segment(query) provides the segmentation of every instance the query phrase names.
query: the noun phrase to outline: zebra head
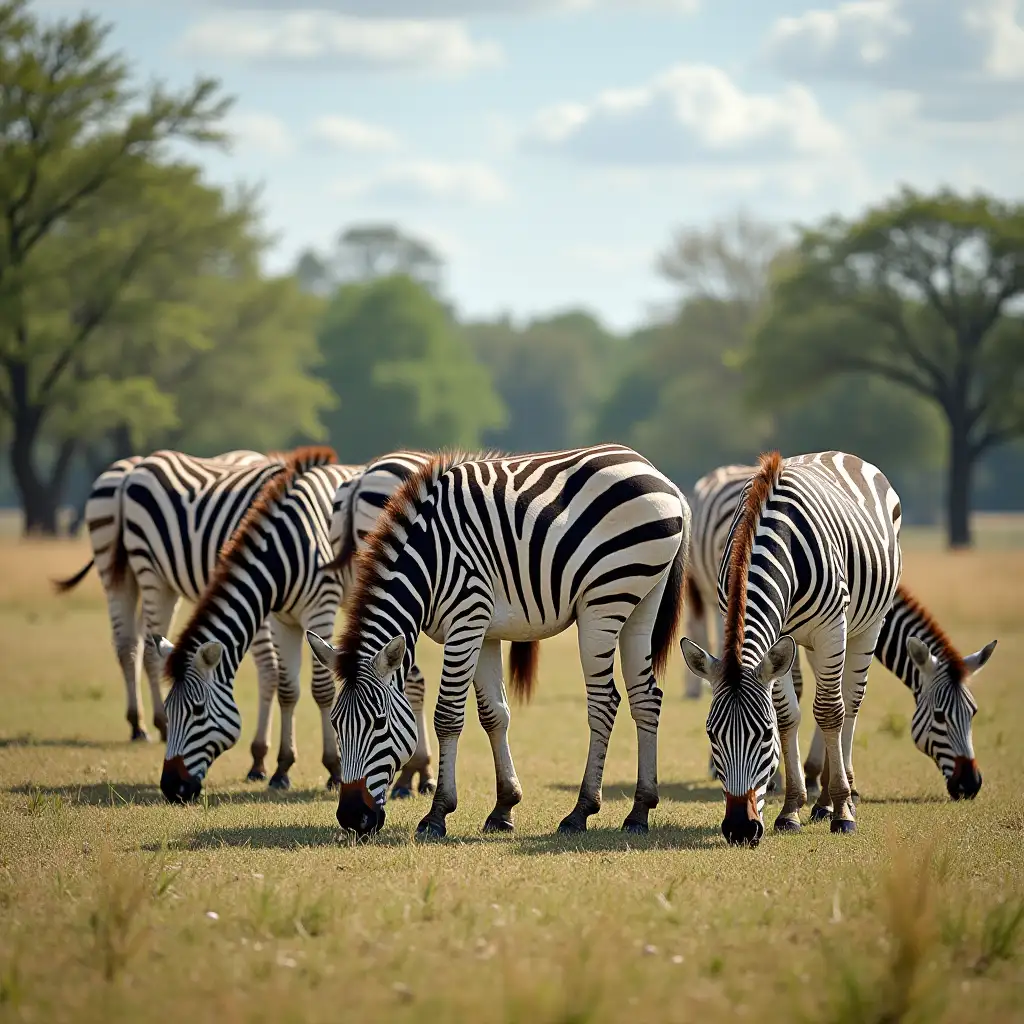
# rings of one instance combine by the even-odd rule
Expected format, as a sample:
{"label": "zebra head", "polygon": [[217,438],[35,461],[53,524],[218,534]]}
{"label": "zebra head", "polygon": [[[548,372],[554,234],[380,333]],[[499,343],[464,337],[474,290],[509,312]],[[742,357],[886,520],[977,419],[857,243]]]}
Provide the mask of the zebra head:
{"label": "zebra head", "polygon": [[[392,639],[373,655],[357,658],[354,675],[342,679],[331,717],[338,735],[341,759],[341,782],[337,819],[340,826],[361,836],[375,834],[384,826],[386,793],[397,771],[412,757],[417,745],[416,717],[405,694],[404,680],[411,661],[405,639],[400,636]],[[307,639],[317,659],[337,673],[339,663],[339,651],[312,631],[307,633]]]}
{"label": "zebra head", "polygon": [[972,734],[972,720],[977,711],[977,704],[967,681],[987,663],[996,646],[995,640],[977,652],[963,658],[960,665],[949,659],[936,657],[926,643],[914,636],[907,639],[907,649],[916,669],[915,706],[911,729],[915,745],[935,761],[946,780],[947,791],[952,799],[974,799],[982,785],[982,777],[974,753]]}
{"label": "zebra head", "polygon": [[[201,792],[203,780],[214,759],[237,742],[241,732],[241,717],[230,686],[217,684],[214,677],[224,654],[223,645],[217,641],[208,641],[199,646],[181,669],[170,661],[171,685],[165,700],[168,735],[160,787],[168,801],[185,803],[196,800]],[[152,637],[162,657],[168,658],[174,654],[174,647],[164,637]]]}
{"label": "zebra head", "polygon": [[682,654],[690,672],[712,684],[712,698],[706,726],[716,773],[723,785],[726,808],[721,830],[728,843],[756,846],[765,832],[761,815],[767,787],[780,762],[781,747],[776,709],[772,697],[773,683],[791,671],[796,655],[796,644],[790,636],[783,636],[769,650],[757,666],[740,665],[726,666],[726,659],[717,659],[686,638],[681,639]]}

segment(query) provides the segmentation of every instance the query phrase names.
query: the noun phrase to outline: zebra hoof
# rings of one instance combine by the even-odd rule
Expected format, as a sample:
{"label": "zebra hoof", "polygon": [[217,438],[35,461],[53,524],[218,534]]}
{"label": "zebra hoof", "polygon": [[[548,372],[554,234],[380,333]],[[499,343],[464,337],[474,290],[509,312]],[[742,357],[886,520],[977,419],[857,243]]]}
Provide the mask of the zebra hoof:
{"label": "zebra hoof", "polygon": [[408,799],[413,796],[413,792],[410,787],[403,785],[396,785],[391,789],[390,798],[395,800]]}
{"label": "zebra hoof", "polygon": [[150,738],[146,730],[139,727],[133,727],[132,731],[131,740],[133,742],[149,742]]}
{"label": "zebra hoof", "polygon": [[647,823],[634,820],[627,818],[621,827],[621,831],[629,834],[640,835],[645,835],[649,833],[649,826]]}
{"label": "zebra hoof", "polygon": [[832,812],[830,808],[816,805],[811,809],[810,816],[810,820],[816,823],[831,819]]}
{"label": "zebra hoof", "polygon": [[560,822],[557,829],[558,835],[569,836],[577,835],[587,832],[586,820],[580,821],[571,815],[569,815]]}
{"label": "zebra hoof", "polygon": [[851,820],[843,819],[835,819],[831,821],[830,829],[832,834],[848,834],[853,833],[856,829],[856,822]]}
{"label": "zebra hoof", "polygon": [[291,787],[290,777],[285,773],[277,771],[271,778],[268,784],[269,788],[278,791],[288,791]]}
{"label": "zebra hoof", "polygon": [[340,775],[331,775],[326,782],[325,787],[328,792],[332,792],[339,789],[342,781]]}
{"label": "zebra hoof", "polygon": [[254,766],[248,773],[246,777],[246,781],[251,782],[261,782],[267,779],[266,771],[262,768]]}
{"label": "zebra hoof", "polygon": [[510,833],[514,832],[514,824],[511,819],[493,815],[487,818],[481,830],[485,833]]}
{"label": "zebra hoof", "polygon": [[429,778],[425,780],[421,779],[418,789],[419,795],[430,796],[436,792],[436,780]]}
{"label": "zebra hoof", "polygon": [[802,831],[802,826],[797,817],[779,816],[774,823],[774,831],[781,833],[796,833]]}
{"label": "zebra hoof", "polygon": [[435,821],[425,819],[418,825],[416,833],[417,839],[424,840],[433,840],[446,838],[446,827],[444,823],[439,823]]}

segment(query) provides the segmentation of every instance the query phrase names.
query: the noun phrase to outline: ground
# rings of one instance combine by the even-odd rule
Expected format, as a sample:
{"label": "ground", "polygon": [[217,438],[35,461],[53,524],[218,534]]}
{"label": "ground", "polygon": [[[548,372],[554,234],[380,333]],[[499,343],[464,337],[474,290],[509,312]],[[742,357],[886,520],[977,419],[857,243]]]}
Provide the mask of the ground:
{"label": "ground", "polygon": [[[660,743],[661,798],[649,837],[625,836],[617,829],[628,810],[635,773],[635,733],[624,702],[610,751],[604,808],[586,837],[564,841],[551,834],[576,797],[587,744],[583,690],[572,632],[543,644],[539,689],[532,706],[513,709],[512,748],[525,793],[514,838],[480,834],[495,793],[489,748],[472,711],[459,760],[460,804],[444,842],[421,846],[411,839],[426,798],[390,805],[387,827],[375,842],[356,847],[339,838],[319,759],[316,709],[304,683],[294,790],[284,795],[244,781],[256,679],[248,661],[236,684],[245,721],[243,742],[213,765],[205,802],[188,808],[166,806],[158,790],[160,744],[131,744],[100,586],[93,577],[64,599],[51,595],[47,580],[76,570],[88,556],[82,542],[0,544],[0,1020],[133,1022],[151,1014],[188,1022],[389,1020],[498,1022],[711,1021],[751,1018],[854,1022],[1024,1020],[1024,800],[1017,785],[1024,765],[1024,553],[1011,530],[968,554],[945,554],[927,537],[908,537],[905,578],[966,652],[998,637],[999,646],[977,683],[975,741],[985,786],[974,803],[948,802],[938,770],[909,740],[910,694],[879,665],[873,670],[854,749],[861,801],[856,835],[833,838],[825,825],[765,840],[757,850],[727,848],[720,835],[721,791],[706,778],[705,702],[683,702],[679,658],[669,666]],[[424,638],[418,652],[429,681],[436,680],[439,649]],[[809,702],[802,743],[810,738]]]}

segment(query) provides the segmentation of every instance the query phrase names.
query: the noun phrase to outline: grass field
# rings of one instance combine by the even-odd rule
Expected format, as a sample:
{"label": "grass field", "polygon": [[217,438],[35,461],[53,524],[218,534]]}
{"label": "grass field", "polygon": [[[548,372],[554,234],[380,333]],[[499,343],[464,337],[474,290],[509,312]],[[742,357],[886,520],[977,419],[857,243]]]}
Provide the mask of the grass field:
{"label": "grass field", "polygon": [[[1024,766],[1024,550],[984,549],[956,556],[908,542],[905,577],[966,652],[998,636],[1000,646],[979,679],[975,743],[985,782],[976,802],[949,803],[938,771],[908,738],[912,698],[884,669],[873,670],[854,749],[862,802],[854,837],[832,837],[825,825],[765,840],[757,850],[727,848],[720,835],[721,790],[706,779],[705,704],[682,701],[680,659],[670,665],[660,743],[661,802],[645,839],[620,834],[635,779],[635,733],[624,702],[609,756],[604,808],[585,839],[561,840],[551,834],[574,800],[588,741],[574,633],[544,643],[538,696],[529,708],[513,709],[512,746],[525,794],[514,837],[482,836],[479,829],[493,802],[493,773],[487,741],[472,716],[459,749],[460,802],[445,842],[421,846],[410,838],[426,799],[390,805],[387,827],[374,843],[354,847],[336,835],[333,800],[322,789],[317,719],[308,690],[300,702],[298,763],[287,795],[244,783],[256,681],[248,661],[238,681],[244,741],[214,764],[203,804],[169,808],[159,793],[160,745],[131,745],[101,591],[95,577],[63,600],[50,595],[47,579],[76,570],[88,555],[82,543],[2,543],[0,555],[0,1019],[32,1021],[274,1021],[550,1022],[776,1020],[855,1022],[1024,1020],[1024,796],[1018,786]],[[418,653],[430,681],[437,678],[439,648],[423,639]]]}

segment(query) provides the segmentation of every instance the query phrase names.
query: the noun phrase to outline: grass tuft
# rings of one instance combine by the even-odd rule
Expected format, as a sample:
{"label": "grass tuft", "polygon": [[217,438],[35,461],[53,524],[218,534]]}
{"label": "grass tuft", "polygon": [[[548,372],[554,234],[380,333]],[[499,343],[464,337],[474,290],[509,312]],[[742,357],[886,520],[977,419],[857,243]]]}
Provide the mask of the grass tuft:
{"label": "grass tuft", "polygon": [[985,974],[996,962],[1014,959],[1024,923],[1024,899],[1019,898],[998,903],[987,911],[983,920],[981,932],[981,952],[973,967],[976,974]]}

